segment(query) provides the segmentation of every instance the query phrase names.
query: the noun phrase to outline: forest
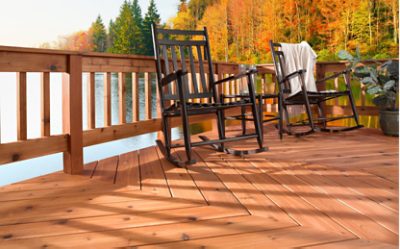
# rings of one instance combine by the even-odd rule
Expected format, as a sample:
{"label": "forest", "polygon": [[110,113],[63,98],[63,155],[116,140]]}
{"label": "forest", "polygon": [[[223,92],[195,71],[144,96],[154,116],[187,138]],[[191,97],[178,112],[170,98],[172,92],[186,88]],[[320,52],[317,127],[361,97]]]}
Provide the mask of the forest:
{"label": "forest", "polygon": [[215,61],[237,62],[253,64],[270,62],[271,58],[268,43],[271,39],[278,42],[294,43],[304,41],[308,41],[317,53],[319,61],[329,61],[338,59],[336,55],[338,51],[343,50],[352,51],[359,47],[364,59],[397,58],[399,45],[399,4],[397,0],[248,0],[180,0],[175,17],[170,18],[166,23],[160,23],[160,18],[155,2],[151,0],[144,17],[137,0],[124,2],[120,8],[119,16],[109,22],[107,28],[99,15],[88,30],[78,32],[64,37],[54,44],[43,44],[43,47],[53,47],[61,49],[147,55],[153,55],[150,25],[153,21],[167,28],[188,29],[202,29],[205,25],[208,30],[210,39],[212,56]]}

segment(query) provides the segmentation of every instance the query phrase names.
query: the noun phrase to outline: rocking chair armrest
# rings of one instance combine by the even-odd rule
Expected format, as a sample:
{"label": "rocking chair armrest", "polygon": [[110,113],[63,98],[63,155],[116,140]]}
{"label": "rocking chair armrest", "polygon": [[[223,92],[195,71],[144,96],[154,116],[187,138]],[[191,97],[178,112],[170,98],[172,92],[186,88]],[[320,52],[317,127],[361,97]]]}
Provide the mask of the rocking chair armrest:
{"label": "rocking chair armrest", "polygon": [[346,74],[352,71],[352,69],[351,68],[347,68],[347,69],[329,76],[322,79],[316,80],[316,84],[323,83],[328,80],[337,78],[338,77],[343,74],[345,75]]}
{"label": "rocking chair armrest", "polygon": [[161,85],[163,86],[167,85],[176,80],[180,77],[184,76],[185,75],[189,73],[186,71],[178,70],[174,72],[167,75],[161,79]]}
{"label": "rocking chair armrest", "polygon": [[246,72],[242,72],[238,74],[216,81],[214,84],[220,84],[225,82],[239,79],[249,75],[257,73],[257,70],[255,69],[252,69],[248,70],[244,71]]}
{"label": "rocking chair armrest", "polygon": [[301,69],[296,71],[295,71],[285,76],[282,80],[282,82],[284,82],[288,80],[289,80],[294,77],[298,77],[302,75],[302,74],[306,72],[306,70],[305,69]]}

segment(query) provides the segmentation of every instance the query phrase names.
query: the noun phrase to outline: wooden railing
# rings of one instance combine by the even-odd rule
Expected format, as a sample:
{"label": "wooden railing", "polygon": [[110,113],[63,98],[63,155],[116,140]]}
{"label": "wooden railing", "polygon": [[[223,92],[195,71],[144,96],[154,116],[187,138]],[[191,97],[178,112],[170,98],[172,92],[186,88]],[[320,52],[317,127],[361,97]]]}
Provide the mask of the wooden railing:
{"label": "wooden railing", "polygon": [[[153,57],[96,53],[85,53],[51,50],[9,47],[0,46],[0,72],[17,72],[17,141],[4,143],[0,143],[0,164],[19,161],[60,152],[64,153],[64,172],[70,174],[80,174],[83,168],[83,147],[161,130],[161,123],[158,110],[156,114],[152,113],[152,88],[156,70]],[[28,139],[27,134],[28,127],[27,118],[27,72],[37,72],[41,74],[41,138]],[[63,73],[62,82],[62,100],[63,134],[57,135],[50,134],[50,73]],[[95,86],[95,79],[97,74],[104,74],[104,127],[96,127],[96,121]],[[264,92],[273,91],[274,86],[273,69],[271,65],[259,65],[259,84],[258,91]],[[111,91],[112,74],[118,74],[118,84],[119,124],[112,124]],[[214,63],[216,77],[220,78],[235,74],[240,70],[238,64],[228,63]],[[318,63],[317,68],[317,76],[321,77],[330,72],[335,72],[344,68],[344,63]],[[127,111],[126,104],[127,84],[132,86],[132,122],[126,121]],[[145,98],[144,119],[140,121],[139,84],[141,78],[144,82],[144,94]],[[239,93],[240,89],[234,82],[228,82],[218,90],[225,93]],[[83,96],[82,83],[83,74],[87,75],[87,96]],[[330,113],[339,113],[348,111],[346,107],[332,106]],[[362,106],[360,110],[365,114],[376,114],[376,109]],[[266,111],[275,112],[277,103],[269,102],[265,105]],[[87,113],[83,113],[82,101],[85,97],[87,101]],[[87,116],[87,130],[83,129],[83,115]],[[180,123],[180,119],[174,119],[171,124],[177,127]],[[239,113],[239,110],[231,110],[229,114]],[[199,122],[200,120],[193,117],[190,122]],[[127,82],[128,78],[133,82]]]}

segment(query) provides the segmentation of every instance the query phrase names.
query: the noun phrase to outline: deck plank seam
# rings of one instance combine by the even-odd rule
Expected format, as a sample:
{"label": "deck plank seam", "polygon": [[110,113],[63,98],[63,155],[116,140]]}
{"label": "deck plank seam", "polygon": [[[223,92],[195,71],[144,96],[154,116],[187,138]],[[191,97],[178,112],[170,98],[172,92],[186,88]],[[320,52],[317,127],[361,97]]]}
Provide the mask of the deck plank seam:
{"label": "deck plank seam", "polygon": [[[338,226],[342,228],[353,235],[355,237],[361,239],[357,234],[352,231],[343,224],[332,217],[324,211],[319,208],[316,206],[306,198],[304,196],[300,195],[297,194],[297,193],[284,183],[281,182],[272,175],[270,175],[261,168],[259,169],[266,174],[267,174],[273,179],[278,182],[286,189],[293,194],[296,195],[315,209],[319,212],[327,217]],[[252,162],[250,161],[255,167],[260,168]],[[297,180],[301,181],[303,180],[299,179]],[[310,184],[306,183],[304,184],[308,185]],[[268,160],[264,160],[267,162],[268,162]],[[292,176],[296,178],[298,177],[294,176]]]}
{"label": "deck plank seam", "polygon": [[[211,205],[210,204],[206,198],[204,194],[196,182],[193,176],[190,172],[189,169],[190,165],[186,167],[185,168],[186,174],[188,174],[188,175],[193,182],[198,191],[202,197],[204,201],[207,205]],[[172,151],[176,154],[178,158],[182,160],[181,156],[178,154],[176,149],[172,149]],[[159,152],[159,156],[160,156],[160,152],[158,151]]]}
{"label": "deck plank seam", "polygon": [[[260,189],[244,175],[235,167],[228,161],[228,165],[231,167],[239,174],[250,184],[269,200],[284,213],[296,224],[300,226],[302,226],[297,220],[288,213],[285,209],[281,207],[262,190]],[[256,169],[261,173],[263,173],[258,168],[254,168]],[[246,157],[245,159],[244,157],[243,160],[247,161]],[[272,180],[273,180],[276,182],[273,178]],[[277,182],[277,184],[281,184],[279,183]]]}
{"label": "deck plank seam", "polygon": [[209,166],[207,161],[201,156],[199,152],[194,150],[195,152],[201,159],[205,164],[208,169],[211,170],[218,179],[231,194],[240,205],[241,207],[247,211],[249,215],[252,215],[251,211],[243,204],[237,196],[225,183],[220,177],[217,172],[216,172]]}

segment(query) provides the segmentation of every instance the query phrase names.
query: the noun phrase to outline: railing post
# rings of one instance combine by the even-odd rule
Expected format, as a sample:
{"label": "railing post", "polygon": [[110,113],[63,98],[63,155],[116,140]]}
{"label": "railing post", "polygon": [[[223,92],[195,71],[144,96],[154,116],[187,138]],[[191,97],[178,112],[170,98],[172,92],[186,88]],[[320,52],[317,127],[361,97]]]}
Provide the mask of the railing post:
{"label": "railing post", "polygon": [[63,77],[63,125],[64,133],[69,133],[68,150],[64,154],[63,158],[64,166],[64,172],[68,174],[80,174],[83,169],[83,142],[82,107],[82,57],[78,55],[71,55],[69,56],[67,73],[70,74]]}

